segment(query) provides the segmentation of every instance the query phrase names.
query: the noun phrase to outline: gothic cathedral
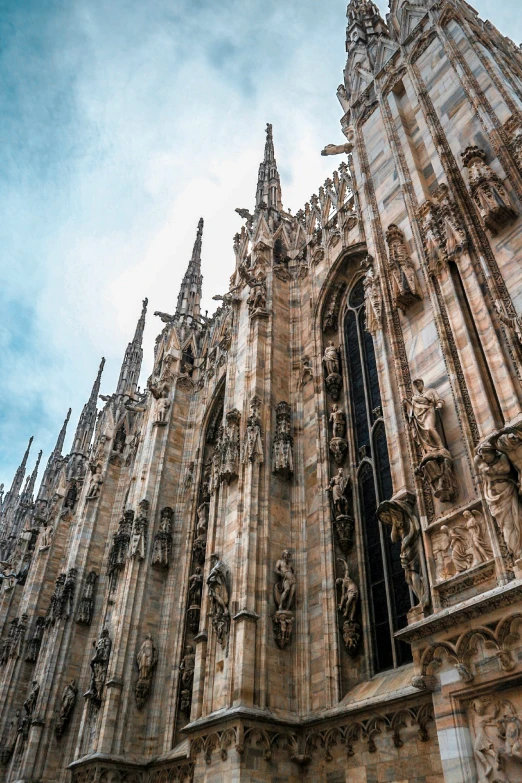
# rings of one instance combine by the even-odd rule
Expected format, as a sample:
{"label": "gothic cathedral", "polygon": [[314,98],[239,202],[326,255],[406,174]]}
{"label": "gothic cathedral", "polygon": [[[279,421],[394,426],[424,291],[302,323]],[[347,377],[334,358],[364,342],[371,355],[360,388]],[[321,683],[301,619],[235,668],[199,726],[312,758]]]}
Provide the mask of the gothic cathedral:
{"label": "gothic cathedral", "polygon": [[245,224],[234,238],[235,270],[212,318],[201,314],[203,219],[173,314],[159,312],[153,371],[143,391],[138,388],[147,300],[124,358],[115,393],[99,395],[104,359],[80,418],[69,455],[62,454],[68,415],[36,493],[36,470],[24,481],[28,452],[0,506],[0,781],[22,783],[503,783],[522,782],[522,124],[522,51],[462,0],[392,0],[386,22],[371,0],[350,0],[347,12],[347,64],[339,93],[345,142],[326,146],[323,155],[339,155],[337,169],[295,216],[285,210],[270,124],[253,209],[237,209]]}

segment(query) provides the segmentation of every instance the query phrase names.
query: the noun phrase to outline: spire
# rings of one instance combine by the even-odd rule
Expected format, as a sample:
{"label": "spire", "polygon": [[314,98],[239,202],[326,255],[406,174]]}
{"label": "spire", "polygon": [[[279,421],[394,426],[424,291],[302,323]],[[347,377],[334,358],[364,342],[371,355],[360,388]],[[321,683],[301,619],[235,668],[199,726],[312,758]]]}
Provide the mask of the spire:
{"label": "spire", "polygon": [[62,454],[65,438],[67,428],[70,418],[72,409],[70,407],[58,436],[56,444],[51,457],[56,457]]}
{"label": "spire", "polygon": [[256,208],[259,208],[262,202],[270,208],[282,210],[282,199],[280,182],[275,155],[272,130],[272,125],[267,123],[264,158],[259,168],[258,181],[256,193]]}
{"label": "spire", "polygon": [[24,479],[26,468],[27,463],[30,451],[33,441],[33,436],[31,436],[29,440],[28,445],[21,463],[16,472],[10,492],[11,497],[18,495]]}
{"label": "spire", "polygon": [[40,450],[38,454],[37,460],[35,466],[29,479],[26,487],[23,494],[28,494],[32,496],[34,493],[35,486],[42,455],[42,450]]}
{"label": "spire", "polygon": [[[71,453],[86,453],[91,441],[96,422],[97,414],[97,403],[98,395],[100,390],[101,378],[106,358],[102,358],[100,364],[99,369],[88,400],[84,406],[81,414],[79,420],[73,442]],[[55,450],[56,457],[60,455],[64,440],[66,427],[69,420],[70,409],[59,436]]]}
{"label": "spire", "polygon": [[203,227],[204,223],[203,218],[199,219],[197,233],[191,257],[179,291],[176,311],[176,315],[189,315],[197,318],[200,314],[200,304],[202,292],[201,257]]}
{"label": "spire", "polygon": [[128,345],[125,354],[121,369],[116,392],[117,395],[123,395],[132,396],[136,390],[140,372],[143,355],[142,344],[148,300],[146,297],[143,301],[141,314],[137,324],[135,334],[133,340]]}

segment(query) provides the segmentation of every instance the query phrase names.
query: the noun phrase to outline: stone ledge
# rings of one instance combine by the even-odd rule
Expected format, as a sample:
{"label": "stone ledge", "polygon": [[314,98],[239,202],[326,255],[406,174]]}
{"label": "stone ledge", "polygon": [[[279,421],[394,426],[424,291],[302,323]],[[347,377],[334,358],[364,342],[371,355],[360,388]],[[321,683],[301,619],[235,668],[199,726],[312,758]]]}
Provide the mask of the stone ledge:
{"label": "stone ledge", "polygon": [[444,630],[452,628],[464,621],[484,615],[485,612],[511,605],[522,599],[522,579],[516,579],[507,584],[493,589],[436,613],[395,633],[395,638],[410,643],[427,637]]}

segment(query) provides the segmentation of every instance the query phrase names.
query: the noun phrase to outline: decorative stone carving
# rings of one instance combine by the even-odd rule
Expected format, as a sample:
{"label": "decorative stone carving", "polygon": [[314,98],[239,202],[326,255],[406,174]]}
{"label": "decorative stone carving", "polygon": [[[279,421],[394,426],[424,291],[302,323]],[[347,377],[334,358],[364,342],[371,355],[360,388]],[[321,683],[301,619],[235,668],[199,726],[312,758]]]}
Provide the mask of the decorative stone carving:
{"label": "decorative stone carving", "polygon": [[250,414],[247,420],[247,424],[245,436],[244,455],[244,460],[261,463],[264,461],[262,437],[261,434],[261,421],[259,412],[261,401],[258,396],[254,396],[250,404]]}
{"label": "decorative stone carving", "polygon": [[230,597],[230,575],[229,570],[217,553],[211,554],[211,570],[207,579],[208,592],[210,605],[209,615],[212,619],[212,624],[217,638],[222,647],[226,647],[230,625],[229,601]]}
{"label": "decorative stone carving", "polygon": [[[499,450],[490,441],[485,441],[478,446],[475,453],[475,466],[478,474],[482,479],[485,497],[490,512],[497,522],[509,552],[517,560],[522,553],[522,504],[519,496],[518,487],[512,479],[512,465],[506,454]],[[496,437],[495,442],[508,448],[507,438],[501,439]]]}
{"label": "decorative stone carving", "polygon": [[473,556],[469,550],[470,546],[470,542],[464,529],[459,526],[455,526],[450,529],[444,524],[441,528],[442,533],[447,536],[452,559],[455,569],[457,573],[467,570],[472,564]]}
{"label": "decorative stone carving", "polygon": [[124,512],[119,524],[118,530],[113,536],[113,543],[109,555],[109,575],[114,576],[125,567],[129,549],[134,518],[134,510],[128,510]]}
{"label": "decorative stone carving", "polygon": [[442,238],[439,217],[437,207],[432,201],[428,200],[419,208],[419,215],[423,239],[425,254],[430,274],[440,279],[443,271],[447,269],[447,262],[443,239]]}
{"label": "decorative stone carving", "polygon": [[301,374],[300,377],[299,384],[301,387],[305,385],[308,380],[313,380],[313,369],[311,363],[311,361],[308,356],[304,356],[302,360]]}
{"label": "decorative stone carving", "polygon": [[296,581],[295,572],[291,562],[291,554],[289,550],[284,550],[275,567],[275,572],[279,578],[274,587],[274,598],[277,609],[272,619],[274,631],[275,640],[278,646],[283,649],[289,644],[292,634],[294,617],[291,610],[295,599]]}
{"label": "decorative stone carving", "polygon": [[522,723],[513,704],[506,699],[496,700],[491,696],[481,696],[472,701],[468,710],[468,721],[472,735],[473,745],[473,752],[479,783],[505,783],[518,779],[522,762]]}
{"label": "decorative stone carving", "polygon": [[336,475],[331,479],[328,486],[325,491],[329,493],[332,517],[338,538],[341,550],[346,554],[350,549],[353,543],[354,521],[352,506],[352,489],[351,480],[345,476],[343,468],[339,468]]}
{"label": "decorative stone carving", "polygon": [[74,510],[77,500],[78,496],[78,485],[76,480],[72,479],[69,484],[67,492],[65,496],[64,504],[64,508],[69,509],[72,511]]}
{"label": "decorative stone carving", "polygon": [[466,527],[470,540],[472,556],[472,566],[476,566],[493,558],[493,552],[487,540],[486,526],[483,514],[477,510],[472,511],[465,511],[463,515],[466,521]]}
{"label": "decorative stone carving", "polygon": [[361,267],[365,272],[364,282],[365,300],[365,309],[366,319],[365,328],[374,337],[382,327],[382,292],[380,280],[380,276],[375,272],[374,265],[374,260],[372,256],[368,255],[361,263]]}
{"label": "decorative stone carving", "polygon": [[397,498],[382,502],[378,508],[378,517],[382,524],[391,527],[391,542],[401,541],[401,564],[405,573],[405,579],[417,598],[421,609],[428,608],[430,600],[429,587],[426,572],[420,526],[419,522],[413,511],[414,498],[407,496],[403,499]]}
{"label": "decorative stone carving", "polygon": [[169,388],[163,385],[157,393],[155,404],[154,419],[153,426],[165,426],[168,422],[168,414],[171,404],[169,397]]}
{"label": "decorative stone carving", "polygon": [[344,568],[344,576],[336,579],[336,586],[341,592],[338,609],[344,619],[342,631],[344,643],[349,654],[354,657],[357,653],[361,637],[361,628],[359,623],[355,621],[355,615],[357,610],[359,598],[359,588],[350,576],[348,564],[345,559],[338,558],[338,561],[342,563]]}
{"label": "decorative stone carving", "polygon": [[144,560],[147,543],[148,520],[149,502],[144,498],[139,504],[138,516],[134,519],[131,539],[130,544],[130,551],[129,555],[131,558],[138,557],[139,560]]}
{"label": "decorative stone carving", "polygon": [[406,246],[403,232],[395,224],[391,224],[386,233],[386,239],[389,249],[388,269],[392,290],[393,303],[404,312],[415,302],[423,298],[418,285],[414,266]]}
{"label": "decorative stone carving", "polygon": [[38,699],[40,687],[37,681],[33,680],[31,684],[31,689],[29,694],[23,705],[27,718],[31,720],[35,711],[36,706]]}
{"label": "decorative stone carving", "polygon": [[98,575],[95,571],[91,571],[87,576],[82,596],[81,597],[79,603],[77,615],[77,623],[85,625],[90,625],[92,621],[94,610],[95,592]]}
{"label": "decorative stone carving", "polygon": [[333,405],[329,419],[332,426],[333,436],[330,442],[330,448],[335,460],[338,464],[342,464],[348,447],[347,442],[344,437],[346,429],[346,417],[344,412],[337,405]]}
{"label": "decorative stone carving", "polygon": [[187,620],[189,628],[193,633],[197,633],[199,629],[200,611],[202,597],[203,581],[202,568],[198,566],[189,579],[189,607],[187,611]]}
{"label": "decorative stone carving", "polygon": [[204,502],[198,507],[197,514],[198,518],[196,528],[196,538],[193,545],[193,552],[196,562],[203,564],[205,560],[206,545],[207,539],[208,518],[209,504],[208,502]]}
{"label": "decorative stone carving", "polygon": [[14,643],[16,635],[17,627],[19,621],[18,618],[14,618],[10,623],[10,626],[6,638],[2,642],[0,648],[0,666],[4,665],[8,662],[10,655],[10,651],[11,647]]}
{"label": "decorative stone carving", "polygon": [[325,369],[325,384],[328,391],[331,396],[335,401],[338,399],[342,386],[342,377],[340,374],[340,365],[339,350],[335,346],[333,341],[329,341],[325,349],[322,361]]}
{"label": "decorative stone carving", "polygon": [[484,225],[494,236],[516,218],[517,214],[511,205],[509,197],[502,181],[486,162],[486,152],[477,146],[468,146],[461,155],[464,166],[468,169],[468,178],[470,191]]}
{"label": "decorative stone carving", "polygon": [[432,195],[436,205],[437,219],[440,239],[443,245],[446,258],[452,260],[456,260],[467,247],[467,237],[462,222],[461,217],[455,204],[451,199],[448,186],[443,182]]}
{"label": "decorative stone carving", "polygon": [[166,507],[161,510],[159,529],[155,535],[152,550],[152,558],[151,563],[154,567],[167,569],[169,566],[172,547],[172,522],[174,514],[173,509],[169,507]]}
{"label": "decorative stone carving", "polygon": [[20,711],[17,711],[15,715],[11,720],[9,724],[7,736],[0,752],[0,762],[5,765],[7,765],[14,753],[20,731],[21,721]]}
{"label": "decorative stone carving", "polygon": [[94,644],[94,654],[90,662],[91,674],[90,689],[83,695],[91,700],[94,705],[100,706],[106,679],[112,646],[112,641],[110,638],[108,629],[104,628],[101,632],[100,636]]}
{"label": "decorative stone carving", "polygon": [[338,319],[340,307],[343,295],[346,289],[346,283],[343,281],[336,284],[333,289],[328,298],[323,318],[322,327],[323,331],[327,332],[332,331],[337,331],[338,327]]}
{"label": "decorative stone carving", "polygon": [[188,716],[190,713],[192,698],[192,693],[195,665],[195,655],[192,645],[187,645],[185,649],[185,653],[180,665],[181,680],[180,701],[180,710]]}
{"label": "decorative stone carving", "polygon": [[257,278],[253,277],[248,280],[248,284],[250,287],[250,293],[247,300],[247,304],[251,318],[258,316],[266,316],[267,314],[266,306],[267,300],[266,277],[262,276],[258,276]]}
{"label": "decorative stone carving", "polygon": [[212,456],[211,461],[210,476],[209,474],[208,488],[209,496],[217,492],[220,484],[220,478],[222,458],[222,437],[220,433],[217,437]]}
{"label": "decorative stone carving", "polygon": [[273,465],[272,469],[273,473],[280,475],[287,479],[293,475],[293,438],[291,432],[291,406],[286,402],[282,401],[276,407],[276,429],[273,446]]}
{"label": "decorative stone carving", "polygon": [[505,314],[502,303],[497,299],[495,302],[495,309],[500,320],[507,328],[522,347],[522,318],[519,316],[512,317]]}
{"label": "decorative stone carving", "polygon": [[411,398],[403,401],[408,423],[414,439],[418,444],[423,455],[421,462],[417,468],[417,472],[428,480],[436,497],[445,502],[452,502],[457,496],[457,485],[453,467],[453,461],[450,453],[446,448],[437,426],[439,413],[445,403],[434,389],[426,389],[422,379],[414,379],[413,384],[416,390]]}
{"label": "decorative stone carving", "polygon": [[27,645],[25,660],[32,663],[36,662],[40,649],[46,625],[45,624],[45,617],[40,617],[36,619],[32,637],[28,640]]}
{"label": "decorative stone carving", "polygon": [[90,465],[92,474],[90,484],[89,490],[86,497],[86,500],[93,500],[99,497],[101,489],[101,485],[103,484],[102,471],[102,465],[100,464],[93,465],[95,466]]}
{"label": "decorative stone carving", "polygon": [[240,453],[239,424],[240,420],[240,412],[236,409],[227,413],[225,429],[221,446],[221,451],[222,455],[220,473],[220,479],[228,484],[238,476]]}
{"label": "decorative stone carving", "polygon": [[54,730],[57,738],[61,738],[69,722],[76,702],[78,691],[77,681],[74,678],[64,689],[62,695],[60,711]]}
{"label": "decorative stone carving", "polygon": [[58,576],[55,585],[55,589],[51,597],[48,611],[45,620],[46,626],[52,626],[63,617],[68,618],[72,612],[77,571],[75,568],[70,568],[67,574],[63,573]]}
{"label": "decorative stone carving", "polygon": [[138,670],[138,679],[135,686],[135,692],[136,702],[138,709],[142,709],[149,695],[152,683],[153,674],[158,661],[158,652],[152,640],[152,635],[148,633],[137,654],[136,659]]}
{"label": "decorative stone carving", "polygon": [[41,530],[38,541],[38,549],[40,553],[49,549],[52,542],[53,537],[54,533],[54,529],[53,525],[49,524]]}

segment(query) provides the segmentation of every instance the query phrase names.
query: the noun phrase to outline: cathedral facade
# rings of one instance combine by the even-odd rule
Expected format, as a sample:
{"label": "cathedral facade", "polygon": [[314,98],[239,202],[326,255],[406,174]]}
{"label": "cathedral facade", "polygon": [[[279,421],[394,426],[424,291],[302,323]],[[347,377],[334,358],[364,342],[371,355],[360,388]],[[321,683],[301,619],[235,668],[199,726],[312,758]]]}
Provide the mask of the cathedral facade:
{"label": "cathedral facade", "polygon": [[28,451],[2,503],[0,521],[0,780],[11,783],[297,783],[515,783],[522,780],[522,303],[522,51],[462,0],[393,0],[385,22],[371,0],[350,0],[347,13],[347,64],[339,93],[345,142],[324,147],[323,155],[339,155],[337,170],[294,216],[284,208],[270,125],[253,209],[237,209],[245,224],[234,239],[235,270],[212,318],[201,315],[203,219],[173,315],[159,312],[153,370],[142,392],[138,386],[147,300],[125,354],[116,391],[100,396],[103,361],[78,423],[70,454],[62,455],[68,416],[36,492],[37,467],[24,483]]}

